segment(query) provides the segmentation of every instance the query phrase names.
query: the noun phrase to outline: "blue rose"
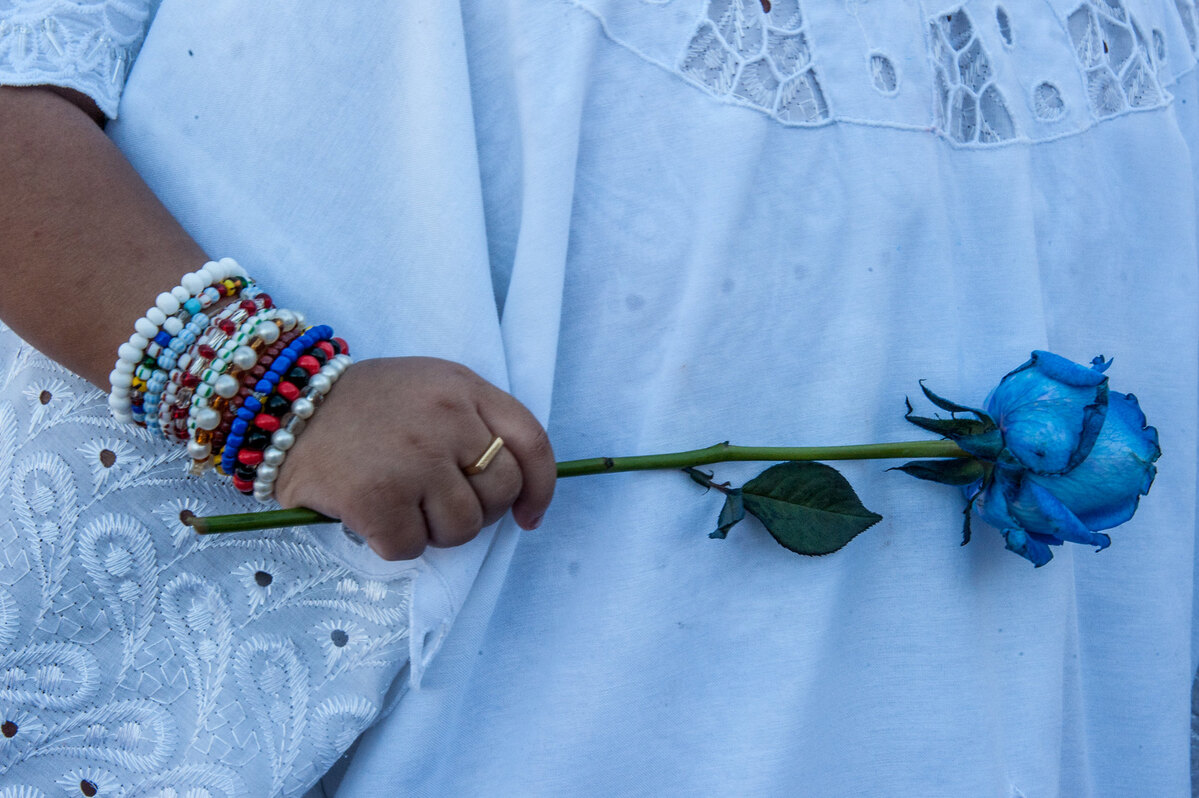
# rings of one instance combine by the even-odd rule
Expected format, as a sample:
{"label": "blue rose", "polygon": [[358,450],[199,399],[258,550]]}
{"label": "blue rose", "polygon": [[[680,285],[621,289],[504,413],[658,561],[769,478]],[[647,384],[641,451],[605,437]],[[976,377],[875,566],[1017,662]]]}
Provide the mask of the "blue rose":
{"label": "blue rose", "polygon": [[1154,463],[1160,455],[1157,431],[1147,423],[1134,395],[1110,392],[1105,372],[1110,363],[1098,357],[1089,368],[1051,353],[1036,351],[1029,361],[1006,376],[987,399],[986,412],[974,411],[984,428],[972,435],[952,436],[981,462],[983,476],[966,487],[967,496],[983,519],[1001,530],[1009,548],[1040,567],[1052,558],[1050,546],[1071,542],[1106,548],[1111,539],[1099,531],[1122,524],[1133,516],[1141,496],[1148,492],[1157,471]]}

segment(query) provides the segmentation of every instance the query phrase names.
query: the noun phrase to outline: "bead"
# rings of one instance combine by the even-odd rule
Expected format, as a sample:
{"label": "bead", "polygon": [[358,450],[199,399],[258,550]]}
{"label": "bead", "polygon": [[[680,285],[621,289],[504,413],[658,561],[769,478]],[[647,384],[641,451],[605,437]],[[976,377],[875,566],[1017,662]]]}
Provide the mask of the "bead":
{"label": "bead", "polygon": [[175,300],[181,305],[188,300],[192,295],[181,285],[172,289],[170,293]]}
{"label": "bead", "polygon": [[256,473],[256,467],[238,462],[235,461],[233,472],[235,476],[250,481],[252,483]]}
{"label": "bead", "polygon": [[196,375],[189,373],[180,375],[179,382],[182,387],[194,389],[200,382],[200,379]]}
{"label": "bead", "polygon": [[288,451],[294,444],[295,440],[295,435],[285,429],[278,429],[272,436],[272,445],[284,452]]}
{"label": "bead", "polygon": [[306,354],[297,359],[296,366],[304,370],[309,375],[315,375],[319,370],[321,365],[316,358]]}
{"label": "bead", "polygon": [[257,414],[262,408],[262,403],[258,398],[251,396],[247,396],[242,406],[248,411]]}
{"label": "bead", "polygon": [[350,353],[350,349],[348,344],[344,338],[336,337],[332,339],[332,341],[337,349],[339,349],[338,354],[349,355]]}
{"label": "bead", "polygon": [[286,381],[293,383],[298,388],[303,388],[307,386],[309,379],[309,372],[297,365],[287,371],[285,377]]}
{"label": "bead", "polygon": [[190,457],[194,460],[202,459],[211,456],[211,444],[201,443],[193,440],[188,442],[187,449]]}
{"label": "bead", "polygon": [[269,309],[274,307],[273,299],[269,294],[265,293],[261,293],[258,298],[262,303],[264,309]]}
{"label": "bead", "polygon": [[281,334],[279,326],[272,320],[258,326],[255,331],[256,336],[267,345],[275,343],[279,338]]}
{"label": "bead", "polygon": [[108,405],[110,409],[127,411],[131,409],[132,403],[129,397],[116,394],[110,394],[108,398]]}
{"label": "bead", "polygon": [[220,424],[221,418],[220,413],[210,408],[204,408],[195,416],[196,424],[200,429],[211,430],[215,429]]}
{"label": "bead", "polygon": [[120,359],[133,363],[137,363],[141,358],[142,352],[127,342],[121,344],[118,350],[118,355]]}
{"label": "bead", "polygon": [[292,405],[291,410],[296,416],[303,419],[307,419],[311,417],[315,411],[316,407],[312,400],[307,398],[302,397],[295,400]]}
{"label": "bead", "polygon": [[280,419],[274,416],[264,413],[260,413],[254,417],[253,421],[254,425],[268,432],[274,432],[280,428]]}
{"label": "bead", "polygon": [[197,354],[201,357],[207,360],[210,360],[216,357],[216,350],[211,346],[207,344],[200,344],[196,349]]}
{"label": "bead", "polygon": [[122,388],[127,389],[131,387],[133,378],[132,374],[119,371],[115,369],[109,373],[109,383],[115,388]]}
{"label": "bead", "polygon": [[193,297],[200,293],[206,287],[207,283],[203,280],[197,272],[189,272],[182,277],[181,284],[188,292]]}
{"label": "bead", "polygon": [[158,332],[158,326],[154,324],[144,317],[141,317],[135,323],[135,331],[148,340],[154,338]]}
{"label": "bead", "polygon": [[306,420],[293,415],[282,428],[294,435],[298,435],[302,433],[306,426]]}
{"label": "bead", "polygon": [[263,458],[262,451],[247,448],[243,447],[238,453],[236,461],[242,464],[252,466],[257,466],[262,462]]}
{"label": "bead", "polygon": [[253,368],[258,359],[257,353],[251,348],[246,346],[239,346],[233,352],[229,359],[234,366],[243,371]]}
{"label": "bead", "polygon": [[165,321],[163,325],[163,330],[173,337],[179,335],[182,330],[184,325],[182,320],[174,316]]}
{"label": "bead", "polygon": [[296,400],[300,394],[300,388],[290,382],[285,381],[278,384],[278,394],[282,396],[290,402]]}
{"label": "bead", "polygon": [[273,465],[266,464],[260,459],[256,475],[256,481],[260,481],[264,483],[272,483],[277,479],[278,473],[278,467]]}
{"label": "bead", "polygon": [[282,309],[279,313],[278,318],[281,323],[283,331],[288,332],[292,331],[297,325],[296,313],[286,309]]}
{"label": "bead", "polygon": [[250,493],[253,489],[253,483],[251,479],[247,479],[234,474],[232,482],[236,489],[244,493]]}
{"label": "bead", "polygon": [[260,489],[256,487],[253,492],[253,495],[255,499],[262,503],[269,503],[272,501],[273,493],[273,484],[268,488]]}
{"label": "bead", "polygon": [[155,301],[155,307],[159,309],[165,316],[172,316],[180,310],[180,303],[170,292],[163,292],[158,295]]}
{"label": "bead", "polygon": [[114,365],[114,370],[123,373],[133,373],[135,366],[134,364],[122,359],[118,359]]}
{"label": "bead", "polygon": [[316,393],[321,395],[326,394],[331,390],[333,383],[333,379],[322,370],[310,378],[308,388]]}
{"label": "bead", "polygon": [[203,306],[200,300],[194,297],[191,297],[183,303],[183,310],[192,315],[193,317],[198,314],[203,310]]}
{"label": "bead", "polygon": [[264,407],[265,412],[277,417],[281,417],[290,410],[291,402],[285,397],[278,394],[274,394],[266,400]]}
{"label": "bead", "polygon": [[213,388],[216,394],[224,398],[232,398],[237,392],[240,386],[237,380],[230,375],[224,374],[216,378]]}
{"label": "bead", "polygon": [[317,344],[316,348],[318,348],[330,359],[335,357],[336,353],[332,344],[328,341],[322,341]]}
{"label": "bead", "polygon": [[269,445],[271,435],[273,431],[263,429],[255,426],[250,428],[245,437],[243,443],[243,447],[250,449],[261,451]]}
{"label": "bead", "polygon": [[286,457],[286,453],[282,450],[274,445],[270,445],[263,451],[265,464],[277,467],[283,463]]}

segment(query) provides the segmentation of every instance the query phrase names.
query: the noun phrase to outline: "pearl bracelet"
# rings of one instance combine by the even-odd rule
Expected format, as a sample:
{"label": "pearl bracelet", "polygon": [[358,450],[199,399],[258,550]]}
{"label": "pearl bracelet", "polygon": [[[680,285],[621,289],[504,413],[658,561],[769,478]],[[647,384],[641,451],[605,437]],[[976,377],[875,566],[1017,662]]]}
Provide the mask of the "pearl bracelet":
{"label": "pearl bracelet", "polygon": [[298,433],[294,431],[293,418],[305,422],[310,418],[342,375],[352,362],[348,355],[340,354],[331,359],[314,374],[300,396],[292,403],[289,416],[284,417],[281,427],[272,434],[272,442],[263,452],[262,462],[257,466],[252,492],[255,498],[262,502],[271,501],[279,471]]}

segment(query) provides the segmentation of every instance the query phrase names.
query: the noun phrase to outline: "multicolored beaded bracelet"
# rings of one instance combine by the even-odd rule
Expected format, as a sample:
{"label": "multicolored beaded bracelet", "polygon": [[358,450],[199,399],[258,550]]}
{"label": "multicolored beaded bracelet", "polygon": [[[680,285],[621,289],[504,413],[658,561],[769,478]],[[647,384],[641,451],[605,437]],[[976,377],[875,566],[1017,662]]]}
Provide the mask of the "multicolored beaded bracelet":
{"label": "multicolored beaded bracelet", "polygon": [[[322,365],[318,372],[313,375],[308,385],[290,407],[290,417],[284,417],[280,429],[294,442],[294,436],[299,433],[294,430],[293,419],[298,419],[305,423],[322,403],[336,382],[353,361],[347,354],[339,354]],[[273,496],[275,483],[290,446],[283,448],[275,444],[273,434],[272,441],[263,451],[261,461],[257,466],[252,491],[253,496],[261,502],[268,502]]]}
{"label": "multicolored beaded bracelet", "polygon": [[[109,376],[111,388],[108,404],[114,417],[123,422],[134,422],[132,394],[135,379],[133,372],[142,361],[147,348],[169,318],[177,314],[200,293],[217,282],[235,276],[248,279],[248,275],[234,260],[225,258],[219,261],[206,263],[201,269],[184,275],[179,285],[170,291],[158,295],[153,306],[134,323],[135,333],[118,348],[118,357]],[[202,310],[202,302],[196,301],[195,305],[189,307],[189,313]]]}

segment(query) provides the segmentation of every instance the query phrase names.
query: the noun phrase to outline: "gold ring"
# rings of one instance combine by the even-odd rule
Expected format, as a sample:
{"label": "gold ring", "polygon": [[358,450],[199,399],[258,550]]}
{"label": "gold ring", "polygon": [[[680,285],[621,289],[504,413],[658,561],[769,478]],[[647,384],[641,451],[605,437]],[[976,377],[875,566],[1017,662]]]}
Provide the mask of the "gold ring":
{"label": "gold ring", "polygon": [[485,451],[473,464],[468,466],[463,469],[464,473],[469,476],[478,474],[484,471],[503,447],[504,443],[502,437],[496,436],[492,440]]}

